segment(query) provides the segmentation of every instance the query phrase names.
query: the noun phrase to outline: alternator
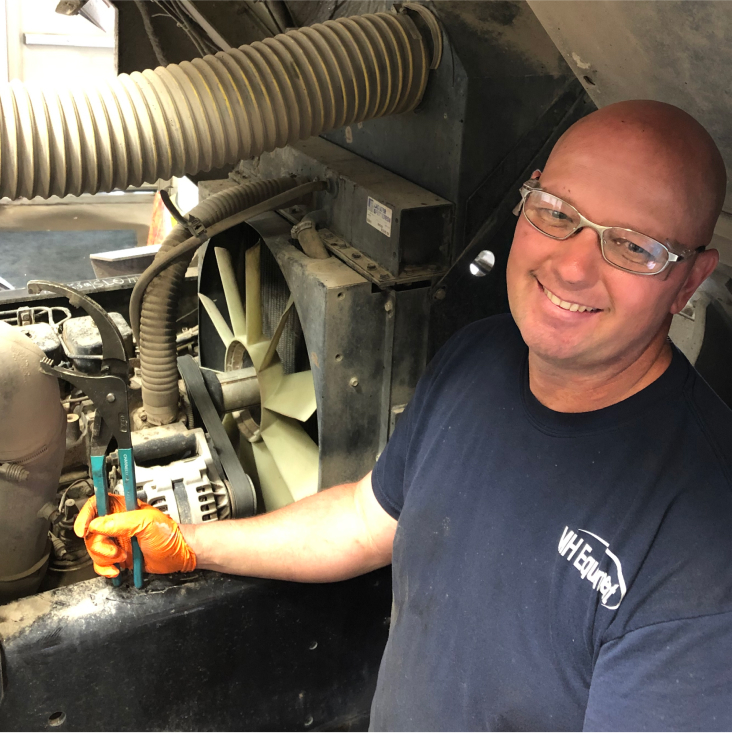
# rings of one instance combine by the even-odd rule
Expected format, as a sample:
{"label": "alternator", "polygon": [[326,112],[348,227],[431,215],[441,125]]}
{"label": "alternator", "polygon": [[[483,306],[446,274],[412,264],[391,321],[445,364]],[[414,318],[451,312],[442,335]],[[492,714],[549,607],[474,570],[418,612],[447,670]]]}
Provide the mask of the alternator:
{"label": "alternator", "polygon": [[[165,513],[178,523],[193,524],[215,521],[232,517],[228,491],[214,460],[203,429],[186,430],[180,423],[148,429],[134,434],[137,489],[138,498]],[[115,494],[123,494],[122,485],[120,480],[114,487]],[[153,457],[159,459],[162,465],[148,465]],[[166,456],[164,446],[169,446],[170,451]]]}

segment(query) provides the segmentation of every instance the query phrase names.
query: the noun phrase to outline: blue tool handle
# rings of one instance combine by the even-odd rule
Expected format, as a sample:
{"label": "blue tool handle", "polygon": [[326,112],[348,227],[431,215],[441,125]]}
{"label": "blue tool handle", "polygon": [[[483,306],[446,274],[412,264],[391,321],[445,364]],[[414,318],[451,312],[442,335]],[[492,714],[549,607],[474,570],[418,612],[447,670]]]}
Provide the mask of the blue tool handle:
{"label": "blue tool handle", "polygon": [[[125,502],[127,511],[132,511],[138,509],[137,498],[135,471],[132,448],[118,448],[118,454],[124,492]],[[135,588],[143,588],[143,556],[137,538],[133,537],[131,542],[133,555],[133,577]]]}
{"label": "blue tool handle", "polygon": [[[107,477],[106,473],[105,456],[91,455],[91,463],[92,479],[95,493],[98,517],[107,515],[109,511],[108,504]],[[112,579],[112,584],[118,588],[121,584],[121,579],[119,575]]]}

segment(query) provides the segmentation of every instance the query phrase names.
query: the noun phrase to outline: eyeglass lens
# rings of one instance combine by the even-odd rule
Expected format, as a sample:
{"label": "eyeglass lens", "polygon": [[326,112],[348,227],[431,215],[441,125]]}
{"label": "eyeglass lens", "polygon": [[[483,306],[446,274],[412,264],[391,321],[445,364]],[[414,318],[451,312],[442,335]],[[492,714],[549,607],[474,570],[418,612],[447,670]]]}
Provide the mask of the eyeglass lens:
{"label": "eyeglass lens", "polygon": [[[668,259],[668,252],[662,244],[638,232],[618,227],[612,227],[602,232],[601,243],[604,257],[611,264],[629,271],[648,274],[662,270]],[[580,215],[574,207],[554,195],[541,191],[532,191],[527,196],[524,203],[524,209],[527,219],[541,232],[554,239],[565,240],[582,227]]]}

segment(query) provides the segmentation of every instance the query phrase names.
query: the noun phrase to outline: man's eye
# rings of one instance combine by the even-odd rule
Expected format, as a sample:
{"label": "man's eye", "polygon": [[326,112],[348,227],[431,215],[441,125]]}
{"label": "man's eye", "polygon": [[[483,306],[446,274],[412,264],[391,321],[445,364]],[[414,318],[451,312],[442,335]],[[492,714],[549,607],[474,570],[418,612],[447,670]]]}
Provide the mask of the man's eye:
{"label": "man's eye", "polygon": [[619,240],[619,244],[625,247],[631,253],[637,255],[642,255],[650,257],[650,253],[646,250],[638,245],[628,240]]}
{"label": "man's eye", "polygon": [[635,263],[641,263],[645,264],[655,259],[653,254],[641,246],[629,240],[621,238],[613,239],[614,245],[623,255],[627,259]]}
{"label": "man's eye", "polygon": [[539,211],[540,215],[547,220],[552,221],[559,223],[563,223],[570,220],[568,216],[561,211],[554,209],[544,208],[540,208]]}

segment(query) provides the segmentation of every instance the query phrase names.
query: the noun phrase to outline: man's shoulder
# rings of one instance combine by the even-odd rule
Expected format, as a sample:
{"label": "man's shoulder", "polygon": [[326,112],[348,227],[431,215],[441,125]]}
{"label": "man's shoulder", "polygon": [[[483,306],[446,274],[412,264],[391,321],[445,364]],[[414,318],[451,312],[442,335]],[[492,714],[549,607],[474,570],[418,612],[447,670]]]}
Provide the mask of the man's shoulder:
{"label": "man's shoulder", "polygon": [[[671,443],[659,447],[661,469],[658,477],[648,486],[640,511],[629,514],[623,532],[639,539],[638,568],[628,579],[628,595],[608,629],[605,639],[614,638],[645,627],[722,613],[732,614],[732,570],[729,563],[728,541],[732,527],[732,411],[713,391],[693,368],[689,367],[686,382],[677,402],[665,406],[659,430]],[[641,550],[643,536],[651,537],[651,542]]]}

